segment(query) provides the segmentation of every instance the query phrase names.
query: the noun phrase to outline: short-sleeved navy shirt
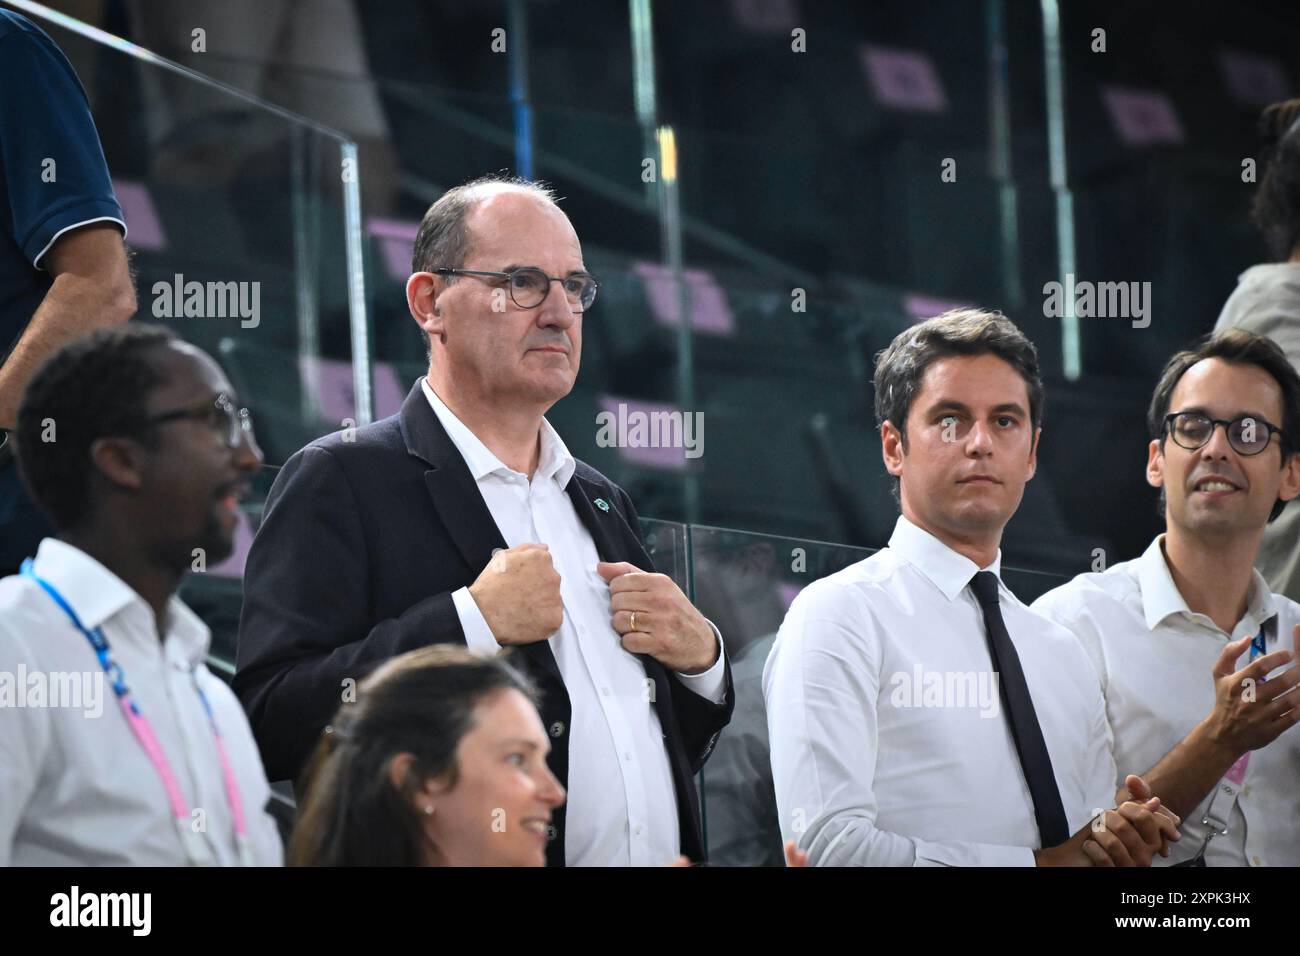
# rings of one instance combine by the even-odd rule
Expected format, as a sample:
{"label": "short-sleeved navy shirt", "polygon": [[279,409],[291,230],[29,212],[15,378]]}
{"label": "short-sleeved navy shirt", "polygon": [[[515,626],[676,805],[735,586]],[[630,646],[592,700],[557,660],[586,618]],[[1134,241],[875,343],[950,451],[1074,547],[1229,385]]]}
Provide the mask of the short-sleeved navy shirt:
{"label": "short-sleeved navy shirt", "polygon": [[95,221],[113,221],[125,232],[124,216],[116,199],[84,89],[68,60],[52,39],[27,18],[0,9],[0,361],[10,349],[52,285],[52,277],[41,268],[41,260],[62,233]]}

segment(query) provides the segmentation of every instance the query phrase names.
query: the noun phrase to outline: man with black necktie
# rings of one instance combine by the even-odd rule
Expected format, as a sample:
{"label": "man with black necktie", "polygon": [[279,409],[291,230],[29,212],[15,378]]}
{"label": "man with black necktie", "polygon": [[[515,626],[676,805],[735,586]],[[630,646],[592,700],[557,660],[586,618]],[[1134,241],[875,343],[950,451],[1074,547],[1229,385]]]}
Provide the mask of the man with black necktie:
{"label": "man with black necktie", "polygon": [[541,715],[553,741],[548,763],[569,797],[555,813],[547,861],[553,865],[662,865],[682,854],[697,862],[705,858],[694,780],[735,705],[722,638],[667,576],[653,573],[632,502],[623,490],[570,454],[543,414],[571,390],[578,372],[584,315],[595,299],[596,280],[584,269],[579,239],[549,190],[532,183],[488,178],[450,190],[428,210],[416,239],[406,300],[430,351],[429,375],[417,382],[396,417],[320,439],[291,457],[276,479],[248,560],[234,686],[244,702],[272,779],[298,777],[326,722],[362,676],[388,657],[434,642],[458,643],[487,655],[513,644],[543,693]]}
{"label": "man with black necktie", "polygon": [[796,839],[814,865],[1146,865],[1177,836],[1177,822],[1135,775],[1125,781],[1135,799],[1115,807],[1115,769],[1102,695],[1082,649],[1068,632],[1027,610],[1000,580],[1000,537],[1035,469],[1044,394],[1033,344],[1001,314],[962,309],[903,331],[877,359],[875,408],[887,471],[893,476],[902,514],[886,549],[804,589],[787,614],[764,672],[773,774],[783,837]]}

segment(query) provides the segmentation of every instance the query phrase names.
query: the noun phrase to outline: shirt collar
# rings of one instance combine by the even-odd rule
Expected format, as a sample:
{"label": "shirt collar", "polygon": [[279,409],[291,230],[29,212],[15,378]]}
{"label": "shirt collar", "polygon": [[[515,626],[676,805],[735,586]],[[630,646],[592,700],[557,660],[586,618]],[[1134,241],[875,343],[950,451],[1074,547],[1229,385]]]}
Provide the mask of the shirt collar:
{"label": "shirt collar", "polygon": [[[465,461],[476,483],[491,474],[507,476],[520,474],[507,466],[456,416],[431,387],[426,377],[421,379],[421,388],[443,427]],[[553,479],[561,491],[566,487],[576,468],[576,462],[554,428],[543,417],[540,432],[540,452],[536,477]]]}
{"label": "shirt collar", "polygon": [[[33,572],[53,587],[73,609],[83,625],[89,630],[102,626],[121,613],[142,614],[147,621],[146,633],[152,643],[157,632],[157,623],[152,609],[142,597],[110,570],[87,553],[64,541],[51,537],[42,540],[33,562]],[[169,598],[167,619],[168,629],[163,642],[165,650],[178,660],[190,664],[199,663],[205,658],[210,644],[210,630],[175,594]],[[128,627],[124,633],[132,636],[138,631]]]}
{"label": "shirt collar", "polygon": [[[1194,616],[1172,578],[1163,549],[1164,533],[1156,537],[1137,561],[1137,572],[1145,621],[1149,630],[1153,630],[1170,615],[1181,613]],[[1260,625],[1277,614],[1269,586],[1257,569],[1252,569],[1252,582],[1246,615]]]}
{"label": "shirt collar", "polygon": [[955,551],[937,538],[900,515],[888,545],[891,550],[897,553],[940,589],[950,602],[967,586],[978,571],[986,569],[998,577],[1000,590],[1007,590],[1000,577],[1001,552],[999,548],[994,560],[987,568],[981,569],[971,560]]}

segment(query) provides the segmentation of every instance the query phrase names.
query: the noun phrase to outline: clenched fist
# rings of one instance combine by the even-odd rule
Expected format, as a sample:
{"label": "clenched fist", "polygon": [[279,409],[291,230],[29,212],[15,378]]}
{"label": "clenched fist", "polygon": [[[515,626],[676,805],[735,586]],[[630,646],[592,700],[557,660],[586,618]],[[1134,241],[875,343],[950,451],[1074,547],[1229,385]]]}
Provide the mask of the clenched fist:
{"label": "clenched fist", "polygon": [[468,589],[498,644],[503,646],[528,644],[548,639],[560,629],[564,617],[559,577],[546,544],[529,543],[497,552],[481,574]]}

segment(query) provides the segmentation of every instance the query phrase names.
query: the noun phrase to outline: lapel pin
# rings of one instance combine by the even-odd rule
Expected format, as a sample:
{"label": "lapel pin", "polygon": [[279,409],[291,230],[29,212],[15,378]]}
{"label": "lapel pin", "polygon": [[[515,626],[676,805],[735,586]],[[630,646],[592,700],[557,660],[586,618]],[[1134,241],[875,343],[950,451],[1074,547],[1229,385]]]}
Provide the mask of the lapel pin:
{"label": "lapel pin", "polygon": [[600,508],[603,512],[608,512],[610,507],[608,503],[602,498],[597,498],[594,502],[596,506]]}

